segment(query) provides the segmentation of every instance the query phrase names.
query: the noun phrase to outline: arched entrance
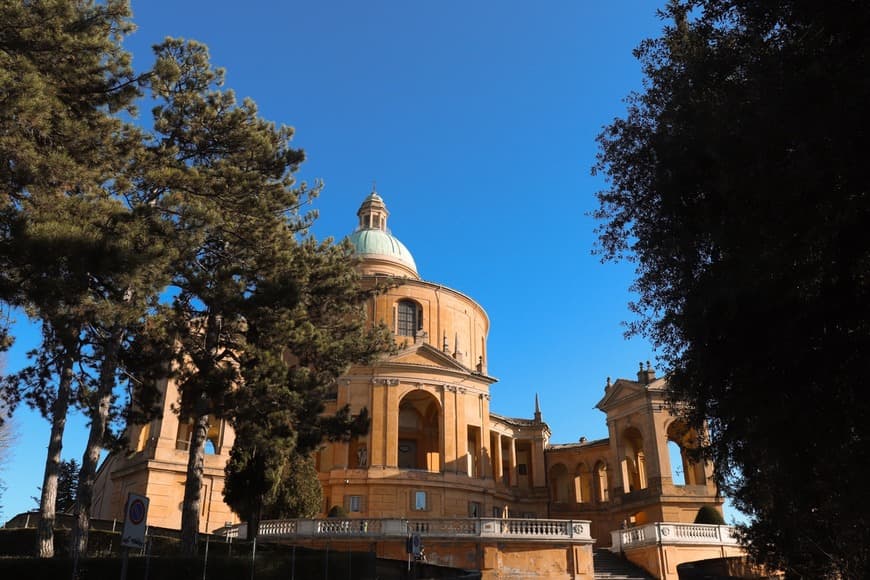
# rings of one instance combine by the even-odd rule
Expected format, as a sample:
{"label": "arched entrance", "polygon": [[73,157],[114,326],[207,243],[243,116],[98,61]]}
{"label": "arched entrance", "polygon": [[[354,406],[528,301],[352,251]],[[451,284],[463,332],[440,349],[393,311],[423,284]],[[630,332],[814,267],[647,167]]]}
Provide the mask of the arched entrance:
{"label": "arched entrance", "polygon": [[439,405],[435,397],[425,391],[418,390],[408,393],[401,401],[399,406],[398,453],[398,467],[404,469],[419,469],[437,472],[441,470],[440,433],[441,414]]}

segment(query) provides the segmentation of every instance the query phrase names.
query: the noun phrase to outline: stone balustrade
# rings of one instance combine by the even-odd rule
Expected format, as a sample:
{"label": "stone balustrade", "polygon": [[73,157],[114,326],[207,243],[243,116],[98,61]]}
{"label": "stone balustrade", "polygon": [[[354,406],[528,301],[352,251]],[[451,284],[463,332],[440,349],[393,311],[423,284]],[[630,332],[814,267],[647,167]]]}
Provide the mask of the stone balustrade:
{"label": "stone balustrade", "polygon": [[612,551],[617,552],[633,548],[651,545],[703,545],[736,546],[738,543],[731,526],[721,525],[691,524],[659,522],[611,532],[612,540]]}
{"label": "stone balustrade", "polygon": [[[329,518],[322,519],[268,520],[260,523],[260,539],[331,538],[363,539],[368,538],[406,538],[413,534],[431,538],[467,538],[496,539],[502,541],[516,540],[529,541],[568,541],[582,543],[591,543],[590,522],[583,520],[570,520],[474,518],[424,519]],[[240,535],[238,526],[225,530],[228,537],[246,536],[243,523]]]}

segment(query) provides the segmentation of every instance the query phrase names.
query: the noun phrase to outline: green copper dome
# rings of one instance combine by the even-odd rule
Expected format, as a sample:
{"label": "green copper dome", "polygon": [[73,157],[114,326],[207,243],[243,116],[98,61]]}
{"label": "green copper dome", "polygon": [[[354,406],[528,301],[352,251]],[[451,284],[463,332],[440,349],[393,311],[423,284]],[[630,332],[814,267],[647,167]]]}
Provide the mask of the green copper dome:
{"label": "green copper dome", "polygon": [[355,253],[363,257],[368,255],[392,258],[406,265],[416,272],[416,264],[409,250],[396,238],[385,231],[378,229],[362,229],[353,233],[349,238],[355,249]]}
{"label": "green copper dome", "polygon": [[355,249],[355,253],[363,259],[367,258],[397,263],[410,270],[417,277],[416,265],[412,255],[402,242],[388,232],[386,223],[388,212],[382,198],[373,190],[364,200],[357,213],[359,220],[357,230],[348,237]]}

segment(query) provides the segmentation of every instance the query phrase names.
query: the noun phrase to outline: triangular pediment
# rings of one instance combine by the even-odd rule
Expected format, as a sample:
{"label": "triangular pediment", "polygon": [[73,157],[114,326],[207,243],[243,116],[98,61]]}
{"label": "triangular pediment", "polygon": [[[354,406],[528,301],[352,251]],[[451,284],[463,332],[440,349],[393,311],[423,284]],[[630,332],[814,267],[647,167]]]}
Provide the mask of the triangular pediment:
{"label": "triangular pediment", "polygon": [[645,386],[637,382],[625,379],[617,379],[610,387],[606,388],[604,397],[597,403],[596,407],[601,410],[606,412],[607,408],[618,402],[634,397],[644,392]]}
{"label": "triangular pediment", "polygon": [[442,368],[453,371],[471,373],[471,370],[455,359],[451,356],[433,347],[427,343],[419,343],[402,349],[396,354],[387,358],[385,362],[396,364],[408,364]]}
{"label": "triangular pediment", "polygon": [[664,378],[654,379],[650,384],[645,384],[632,380],[619,378],[613,384],[606,388],[604,397],[598,403],[595,407],[605,412],[610,408],[624,401],[639,397],[645,397],[650,395],[654,398],[659,398],[664,396],[664,390],[666,386],[666,382]]}

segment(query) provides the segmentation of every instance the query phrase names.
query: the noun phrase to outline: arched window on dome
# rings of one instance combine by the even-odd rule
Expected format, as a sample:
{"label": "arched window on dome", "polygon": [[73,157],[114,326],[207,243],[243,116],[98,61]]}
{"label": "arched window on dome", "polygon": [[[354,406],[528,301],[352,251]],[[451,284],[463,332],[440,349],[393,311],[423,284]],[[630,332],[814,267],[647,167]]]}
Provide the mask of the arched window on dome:
{"label": "arched window on dome", "polygon": [[422,309],[416,302],[409,300],[400,300],[397,305],[397,317],[396,334],[400,336],[408,336],[412,337],[416,336],[417,331],[422,328]]}

